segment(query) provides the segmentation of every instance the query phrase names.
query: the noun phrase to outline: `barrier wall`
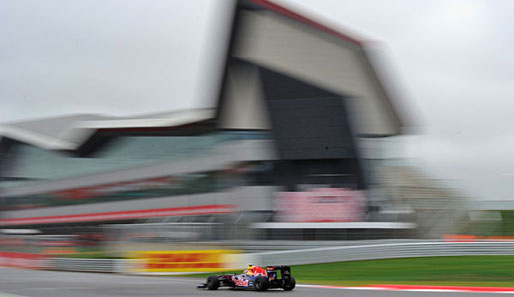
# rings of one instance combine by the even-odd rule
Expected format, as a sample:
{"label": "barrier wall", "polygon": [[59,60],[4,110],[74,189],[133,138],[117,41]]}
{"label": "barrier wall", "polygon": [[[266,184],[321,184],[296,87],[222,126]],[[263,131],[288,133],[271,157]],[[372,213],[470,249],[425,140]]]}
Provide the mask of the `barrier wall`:
{"label": "barrier wall", "polygon": [[270,252],[255,254],[256,262],[260,265],[272,265],[283,264],[294,265],[348,261],[413,257],[449,256],[484,255],[514,255],[514,242],[454,242],[450,243],[446,242],[405,242],[403,243],[390,243],[335,247],[329,247],[297,250],[293,251],[286,251]]}
{"label": "barrier wall", "polygon": [[[514,242],[457,242],[453,243],[443,242],[404,242],[402,243],[391,243],[330,247],[249,254],[237,254],[232,250],[218,251],[183,251],[145,252],[139,255],[142,258],[130,259],[53,259],[48,261],[48,269],[61,270],[67,270],[151,274],[179,274],[241,269],[247,264],[262,265],[277,265],[281,264],[294,265],[391,258],[442,256],[491,255],[514,255]],[[16,262],[16,265],[35,262],[22,262]],[[191,262],[195,263],[198,267],[191,267]],[[26,267],[31,265],[22,265]]]}
{"label": "barrier wall", "polygon": [[46,256],[39,254],[24,253],[12,252],[0,252],[0,266],[36,269],[42,269],[46,267],[45,262]]}

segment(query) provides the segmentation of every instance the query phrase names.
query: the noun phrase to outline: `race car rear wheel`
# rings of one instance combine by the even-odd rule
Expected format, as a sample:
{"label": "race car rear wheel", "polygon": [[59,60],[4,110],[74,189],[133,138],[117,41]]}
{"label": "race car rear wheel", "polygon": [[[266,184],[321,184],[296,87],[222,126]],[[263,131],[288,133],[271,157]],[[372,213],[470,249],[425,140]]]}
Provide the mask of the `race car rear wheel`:
{"label": "race car rear wheel", "polygon": [[269,282],[267,278],[265,277],[259,276],[255,279],[254,283],[254,287],[256,291],[266,291],[269,287]]}
{"label": "race car rear wheel", "polygon": [[220,286],[220,282],[217,276],[209,276],[207,280],[207,289],[210,290],[217,290],[219,287]]}
{"label": "race car rear wheel", "polygon": [[289,282],[284,282],[283,287],[284,290],[287,291],[293,290],[295,287],[296,283],[295,279],[291,276]]}

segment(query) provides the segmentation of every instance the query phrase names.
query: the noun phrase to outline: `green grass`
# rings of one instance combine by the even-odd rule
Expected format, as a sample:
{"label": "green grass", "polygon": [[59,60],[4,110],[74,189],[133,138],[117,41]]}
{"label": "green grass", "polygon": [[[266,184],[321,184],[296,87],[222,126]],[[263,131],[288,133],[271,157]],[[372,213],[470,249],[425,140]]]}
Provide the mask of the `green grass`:
{"label": "green grass", "polygon": [[[326,284],[358,286],[377,284],[410,284],[433,285],[492,286],[514,287],[514,256],[456,256],[454,257],[428,257],[373,260],[329,263],[324,264],[298,265],[292,267],[292,274],[299,283]],[[205,277],[206,275],[194,275],[194,277]]]}

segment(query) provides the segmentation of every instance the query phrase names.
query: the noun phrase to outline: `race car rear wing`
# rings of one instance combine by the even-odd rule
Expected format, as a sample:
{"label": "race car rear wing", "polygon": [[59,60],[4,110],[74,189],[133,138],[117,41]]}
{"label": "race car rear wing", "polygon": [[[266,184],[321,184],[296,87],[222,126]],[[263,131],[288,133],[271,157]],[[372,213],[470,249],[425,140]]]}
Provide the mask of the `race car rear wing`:
{"label": "race car rear wing", "polygon": [[291,272],[290,266],[282,265],[276,265],[272,266],[266,266],[266,270],[269,272],[270,271],[275,271],[280,270],[282,278],[283,279],[287,281],[289,281],[289,280],[291,276]]}

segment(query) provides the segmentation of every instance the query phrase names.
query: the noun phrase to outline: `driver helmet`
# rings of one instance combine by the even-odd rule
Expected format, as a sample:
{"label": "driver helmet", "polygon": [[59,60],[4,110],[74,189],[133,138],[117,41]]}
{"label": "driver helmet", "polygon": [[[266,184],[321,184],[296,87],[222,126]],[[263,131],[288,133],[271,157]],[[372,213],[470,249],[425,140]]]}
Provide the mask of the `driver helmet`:
{"label": "driver helmet", "polygon": [[248,268],[247,269],[244,273],[249,275],[253,275],[253,271],[254,267],[252,264],[248,264]]}

